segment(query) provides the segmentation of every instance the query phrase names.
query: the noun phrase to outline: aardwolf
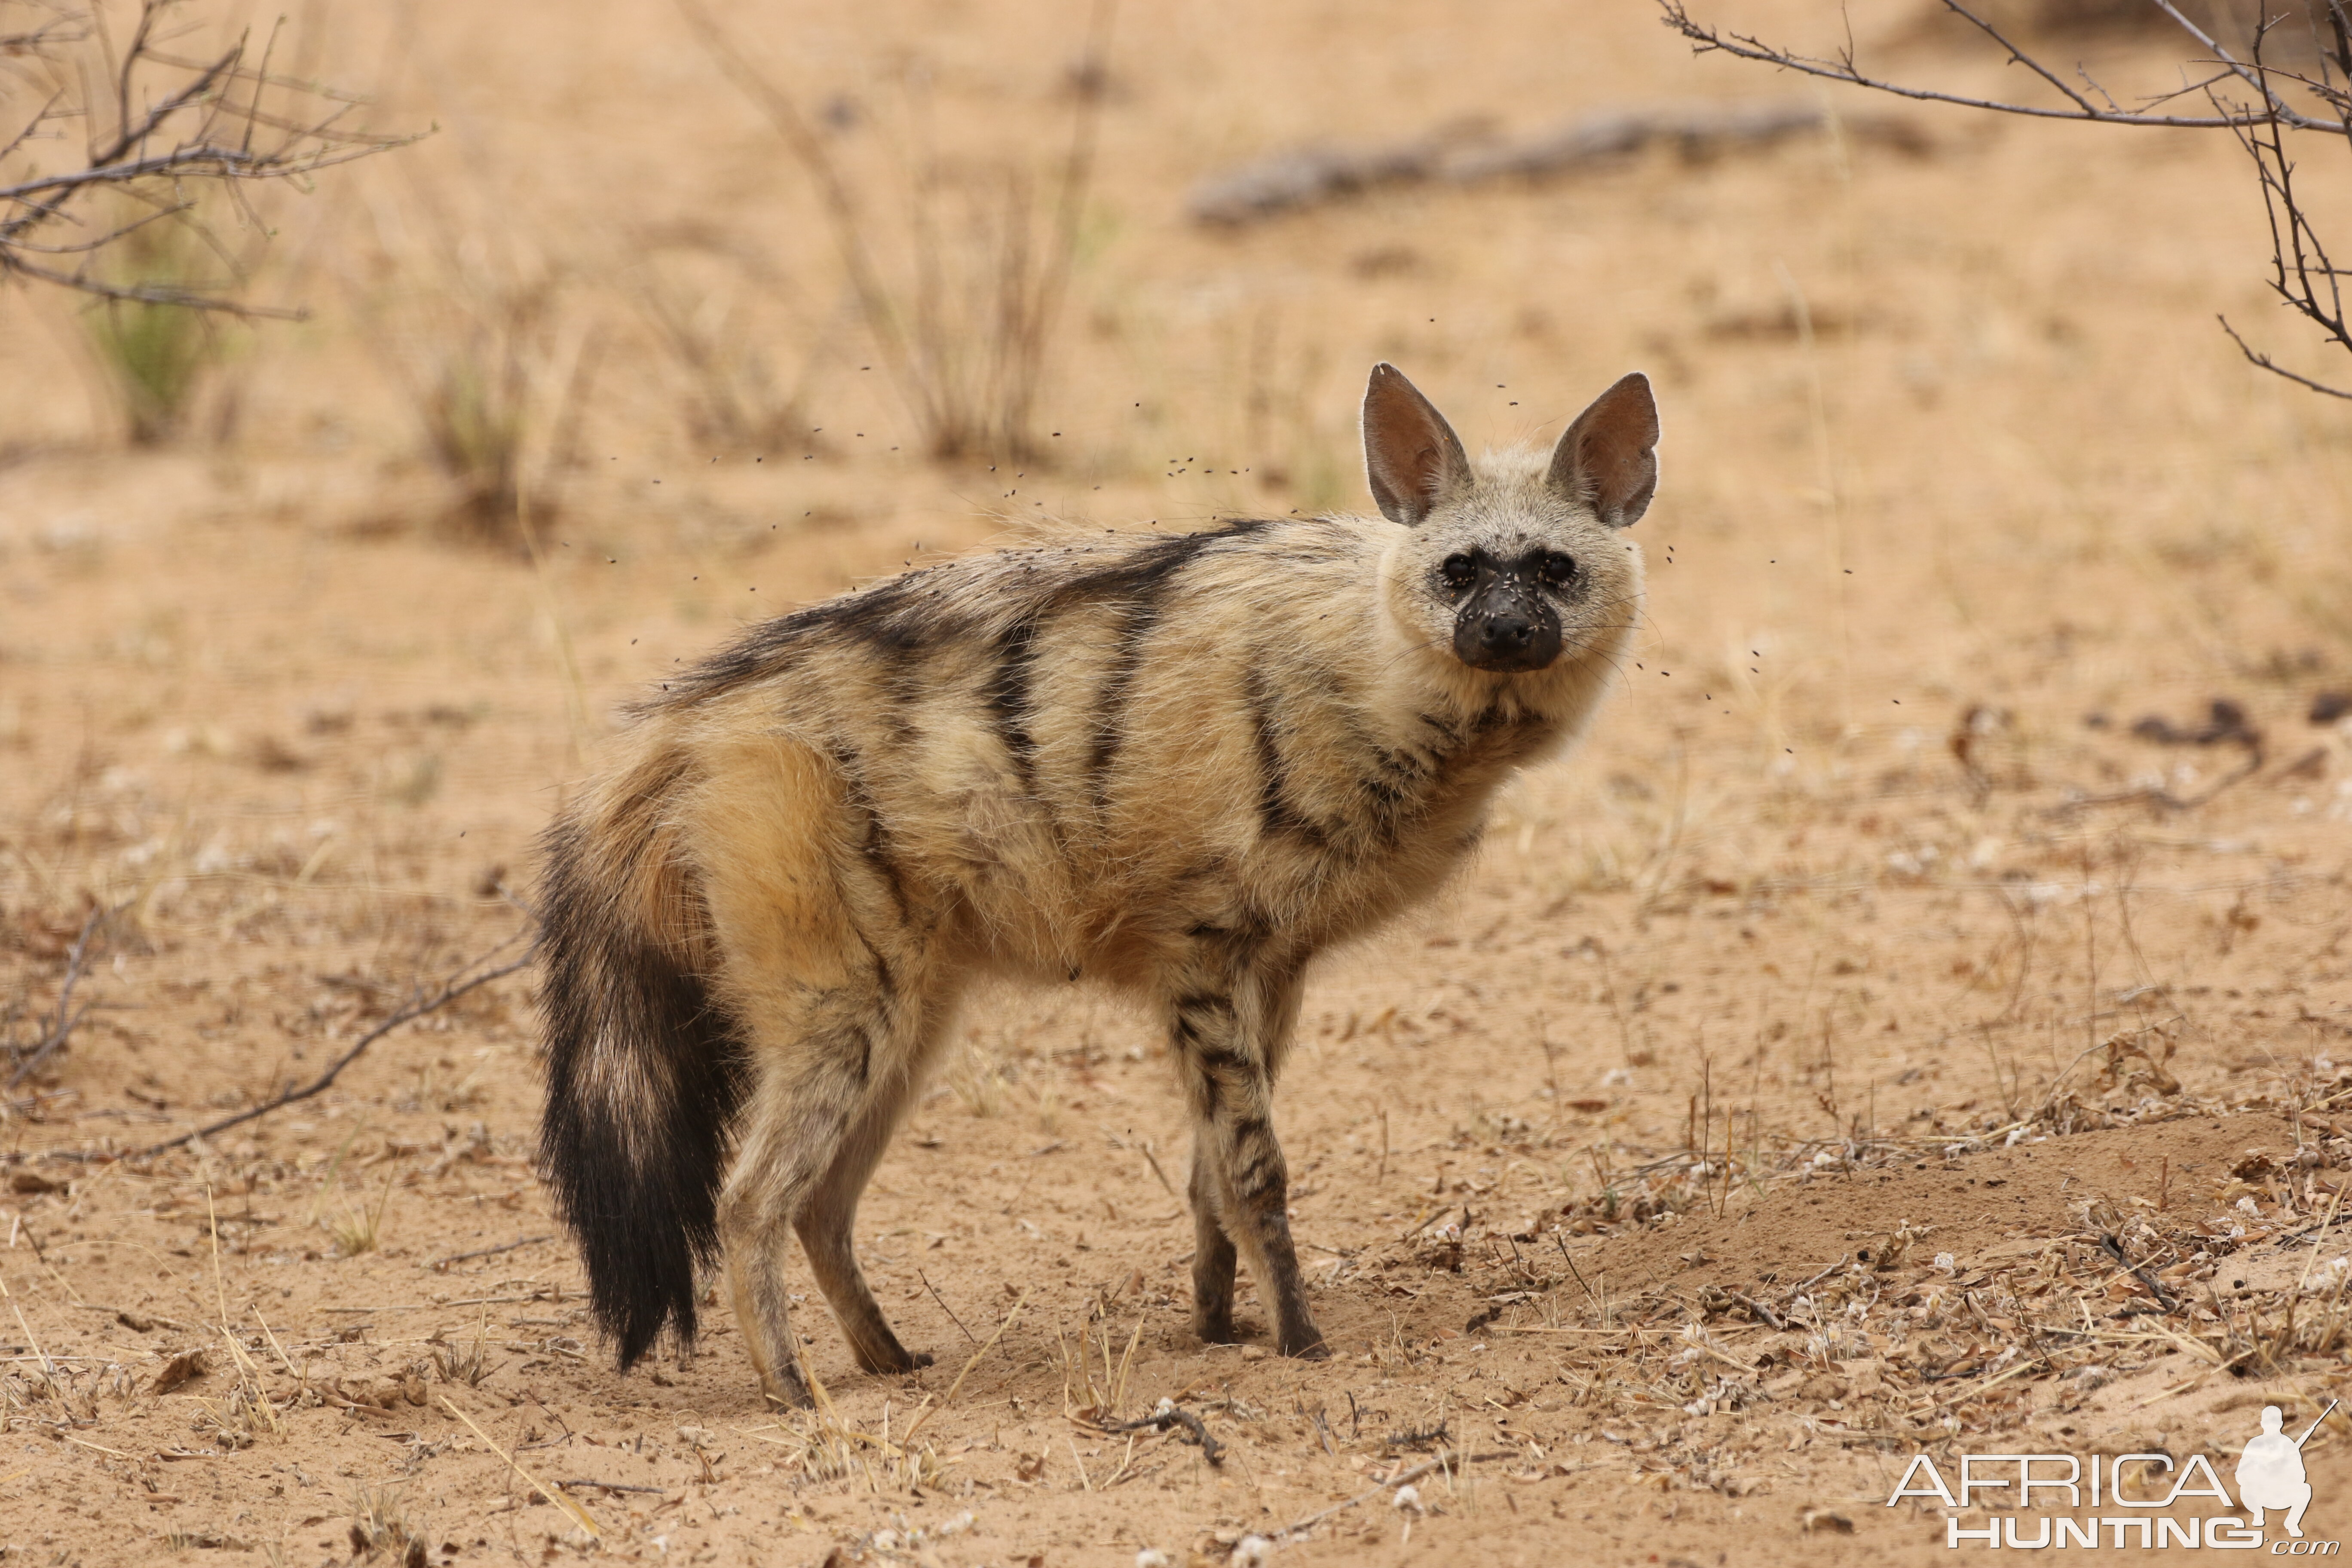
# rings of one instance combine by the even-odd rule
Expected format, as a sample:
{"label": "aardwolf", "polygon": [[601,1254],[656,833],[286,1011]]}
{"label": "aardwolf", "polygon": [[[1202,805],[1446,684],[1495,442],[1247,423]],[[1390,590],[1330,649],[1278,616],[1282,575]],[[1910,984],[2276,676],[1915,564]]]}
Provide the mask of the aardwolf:
{"label": "aardwolf", "polygon": [[1125,533],[976,555],[902,574],[752,628],[640,704],[616,759],[546,831],[541,938],[548,1086],[540,1151],[562,1214],[581,1242],[596,1317],[628,1367],[669,1327],[692,1342],[698,1269],[722,1255],[734,1308],[765,1395],[782,1405],[810,1402],[787,1318],[786,1258],[793,1231],[862,1368],[878,1373],[915,1367],[862,1277],[851,1239],[858,1198],[946,1035],[960,992],[982,973],[1100,981],[1141,1001],[1166,1031],[1192,1120],[1193,1324],[1206,1342],[1231,1341],[1237,1254],[1265,1293],[1282,1354],[1328,1355],[1300,1279],[1271,1106],[1311,958],[1431,894],[1473,850],[1497,786],[1584,730],[1626,649],[1642,602],[1642,557],[1623,534],[1654,496],[1658,420],[1647,379],[1629,374],[1582,412],[1552,449],[1468,457],[1452,427],[1403,376],[1385,363],[1373,369],[1361,416],[1370,488],[1382,516],[1237,521],[1188,534]]}

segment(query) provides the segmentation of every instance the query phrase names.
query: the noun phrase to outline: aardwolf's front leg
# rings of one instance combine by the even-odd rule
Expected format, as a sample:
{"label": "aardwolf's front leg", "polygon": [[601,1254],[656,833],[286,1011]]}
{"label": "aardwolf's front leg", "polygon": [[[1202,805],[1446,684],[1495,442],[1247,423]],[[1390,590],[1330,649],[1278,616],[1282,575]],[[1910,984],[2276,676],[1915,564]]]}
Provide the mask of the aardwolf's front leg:
{"label": "aardwolf's front leg", "polygon": [[1195,1119],[1195,1152],[1192,1191],[1198,1240],[1194,1266],[1196,1326],[1205,1340],[1228,1340],[1235,1247],[1245,1258],[1276,1318],[1276,1347],[1283,1354],[1318,1358],[1330,1353],[1310,1315],[1288,1222],[1286,1166],[1270,1120],[1274,1069],[1297,1003],[1297,983],[1255,977],[1226,995],[1185,994],[1176,1005],[1173,1037]]}

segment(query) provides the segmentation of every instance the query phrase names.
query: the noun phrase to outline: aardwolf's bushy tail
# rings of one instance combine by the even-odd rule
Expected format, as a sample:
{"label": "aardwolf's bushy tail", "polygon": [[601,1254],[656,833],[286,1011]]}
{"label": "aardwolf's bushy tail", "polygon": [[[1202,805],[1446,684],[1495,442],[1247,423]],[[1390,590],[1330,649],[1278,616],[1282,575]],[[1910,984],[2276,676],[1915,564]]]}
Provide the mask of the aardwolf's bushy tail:
{"label": "aardwolf's bushy tail", "polygon": [[651,834],[607,835],[569,817],[551,827],[543,843],[541,1009],[545,1031],[547,1092],[539,1155],[561,1215],[579,1239],[596,1322],[616,1342],[623,1369],[639,1360],[671,1322],[684,1342],[696,1334],[696,1274],[718,1251],[716,1208],[732,1118],[744,1090],[740,1044],[731,1023],[686,962],[700,916],[699,902]]}

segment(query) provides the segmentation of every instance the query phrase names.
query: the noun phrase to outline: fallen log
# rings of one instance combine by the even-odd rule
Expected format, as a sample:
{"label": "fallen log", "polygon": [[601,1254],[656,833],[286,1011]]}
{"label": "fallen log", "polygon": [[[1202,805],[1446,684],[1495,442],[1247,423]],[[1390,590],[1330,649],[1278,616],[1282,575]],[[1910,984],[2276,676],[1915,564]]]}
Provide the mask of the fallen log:
{"label": "fallen log", "polygon": [[[1677,104],[1601,110],[1525,136],[1499,136],[1455,128],[1386,144],[1311,142],[1266,155],[1208,178],[1195,186],[1187,205],[1194,222],[1233,228],[1381,187],[1416,184],[1465,186],[1498,181],[1542,179],[1612,164],[1661,142],[1695,160],[1732,151],[1759,150],[1792,136],[1823,132],[1832,119],[1818,103],[1797,100],[1721,104]],[[1930,150],[1927,136],[1912,121],[1890,116],[1839,117],[1838,127],[1850,136],[1919,156]]]}

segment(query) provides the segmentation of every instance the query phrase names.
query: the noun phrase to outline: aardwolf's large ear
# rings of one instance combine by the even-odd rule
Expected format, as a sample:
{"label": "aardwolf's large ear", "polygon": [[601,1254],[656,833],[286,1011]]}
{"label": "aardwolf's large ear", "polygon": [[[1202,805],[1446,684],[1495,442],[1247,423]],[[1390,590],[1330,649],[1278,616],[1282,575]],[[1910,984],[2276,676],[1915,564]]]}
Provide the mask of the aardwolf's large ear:
{"label": "aardwolf's large ear", "polygon": [[1650,384],[1639,372],[1626,374],[1582,412],[1559,440],[1549,466],[1548,482],[1579,503],[1592,505],[1601,521],[1612,528],[1630,527],[1644,513],[1656,489],[1659,468],[1653,449],[1660,435],[1660,425]]}
{"label": "aardwolf's large ear", "polygon": [[1401,525],[1414,526],[1423,520],[1433,507],[1467,486],[1471,478],[1468,460],[1458,437],[1434,407],[1394,366],[1383,362],[1373,367],[1361,412],[1370,488],[1382,514]]}

